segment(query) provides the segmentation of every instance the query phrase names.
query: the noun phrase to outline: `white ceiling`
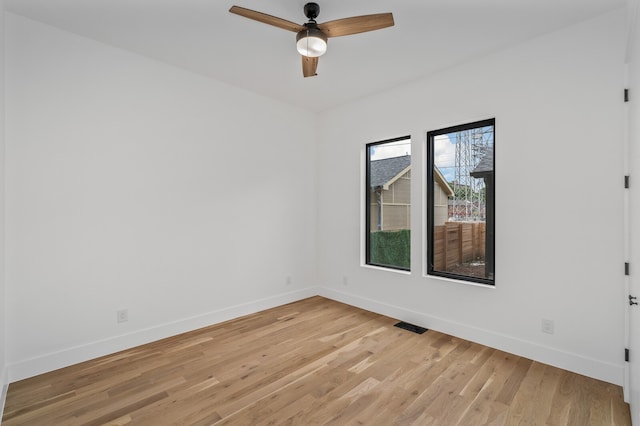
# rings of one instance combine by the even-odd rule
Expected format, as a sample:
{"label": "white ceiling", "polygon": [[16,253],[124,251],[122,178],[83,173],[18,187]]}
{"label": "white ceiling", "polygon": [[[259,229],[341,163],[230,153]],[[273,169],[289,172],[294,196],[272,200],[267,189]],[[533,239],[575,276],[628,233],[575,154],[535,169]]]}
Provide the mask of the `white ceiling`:
{"label": "white ceiling", "polygon": [[315,111],[321,111],[379,91],[394,87],[519,43],[534,37],[587,19],[625,5],[625,0],[398,0],[394,1],[316,0],[321,6],[318,22],[374,13],[393,12],[396,26],[372,32],[330,39],[328,52],[320,59],[317,77],[302,78],[301,61],[295,47],[295,34],[232,14],[227,11],[233,4],[256,10],[302,24],[307,21],[302,11],[306,0],[70,0],[4,0],[6,10],[108,44],[128,50],[274,98]]}

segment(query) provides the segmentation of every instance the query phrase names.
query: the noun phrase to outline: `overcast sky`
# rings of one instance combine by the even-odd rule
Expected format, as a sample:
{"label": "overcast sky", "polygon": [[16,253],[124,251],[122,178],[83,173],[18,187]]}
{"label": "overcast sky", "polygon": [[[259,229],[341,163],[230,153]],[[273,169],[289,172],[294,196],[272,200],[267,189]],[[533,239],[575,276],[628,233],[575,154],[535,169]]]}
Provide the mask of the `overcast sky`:
{"label": "overcast sky", "polygon": [[448,134],[436,136],[434,139],[435,146],[434,147],[435,164],[448,182],[454,181],[455,173],[454,167],[455,163],[455,145]]}
{"label": "overcast sky", "polygon": [[373,161],[382,159],[387,158],[403,156],[407,155],[411,155],[411,139],[405,139],[403,140],[377,145],[371,147],[370,159]]}

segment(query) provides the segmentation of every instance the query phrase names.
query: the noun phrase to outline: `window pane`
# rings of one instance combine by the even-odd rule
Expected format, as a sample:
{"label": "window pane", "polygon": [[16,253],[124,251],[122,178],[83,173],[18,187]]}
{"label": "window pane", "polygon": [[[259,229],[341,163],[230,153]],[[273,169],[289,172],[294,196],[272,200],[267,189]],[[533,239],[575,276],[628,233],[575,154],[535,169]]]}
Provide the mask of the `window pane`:
{"label": "window pane", "polygon": [[408,136],[395,139],[373,143],[367,145],[366,172],[366,260],[367,264],[405,270],[410,270],[410,218],[411,202],[410,198],[411,176],[411,142]]}
{"label": "window pane", "polygon": [[430,132],[427,137],[429,158],[428,169],[428,234],[429,246],[428,273],[430,274],[490,284],[494,283],[494,181],[495,177],[494,162],[494,127],[495,123],[493,119]]}

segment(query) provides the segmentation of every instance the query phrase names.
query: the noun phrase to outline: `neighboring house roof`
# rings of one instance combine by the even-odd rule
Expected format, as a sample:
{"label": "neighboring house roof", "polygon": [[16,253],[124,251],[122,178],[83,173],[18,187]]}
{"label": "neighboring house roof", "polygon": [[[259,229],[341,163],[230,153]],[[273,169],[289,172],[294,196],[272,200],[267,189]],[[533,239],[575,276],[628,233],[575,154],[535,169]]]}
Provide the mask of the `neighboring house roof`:
{"label": "neighboring house roof", "polygon": [[[394,157],[371,161],[370,166],[370,182],[371,188],[382,188],[387,191],[388,187],[411,168],[411,155],[404,155],[406,156]],[[448,196],[453,196],[454,192],[438,168],[434,167],[435,172],[434,177],[436,181]]]}
{"label": "neighboring house roof", "polygon": [[477,166],[470,173],[471,176],[475,178],[481,178],[488,174],[493,173],[494,167],[493,150],[493,146],[487,146],[483,148],[482,156]]}
{"label": "neighboring house roof", "polygon": [[384,159],[371,161],[370,166],[370,184],[372,188],[377,188],[382,187],[385,189],[402,174],[411,166],[411,155],[405,155],[405,156],[386,158]]}
{"label": "neighboring house roof", "polygon": [[442,174],[437,166],[434,166],[434,178],[436,182],[440,185],[441,189],[445,192],[448,197],[453,197],[455,193]]}

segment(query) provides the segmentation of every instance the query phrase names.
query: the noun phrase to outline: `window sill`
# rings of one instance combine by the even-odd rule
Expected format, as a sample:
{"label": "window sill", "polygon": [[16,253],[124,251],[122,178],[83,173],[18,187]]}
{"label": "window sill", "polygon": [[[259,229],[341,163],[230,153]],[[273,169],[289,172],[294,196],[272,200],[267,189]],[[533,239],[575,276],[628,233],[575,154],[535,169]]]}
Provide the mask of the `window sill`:
{"label": "window sill", "polygon": [[409,271],[398,269],[391,268],[366,264],[361,264],[361,267],[369,269],[371,269],[390,272],[394,273],[398,273],[404,275],[411,275],[411,271]]}
{"label": "window sill", "polygon": [[425,278],[443,281],[450,283],[462,284],[465,285],[490,289],[495,289],[496,285],[495,284],[488,284],[456,279],[434,275],[426,274],[422,276]]}

